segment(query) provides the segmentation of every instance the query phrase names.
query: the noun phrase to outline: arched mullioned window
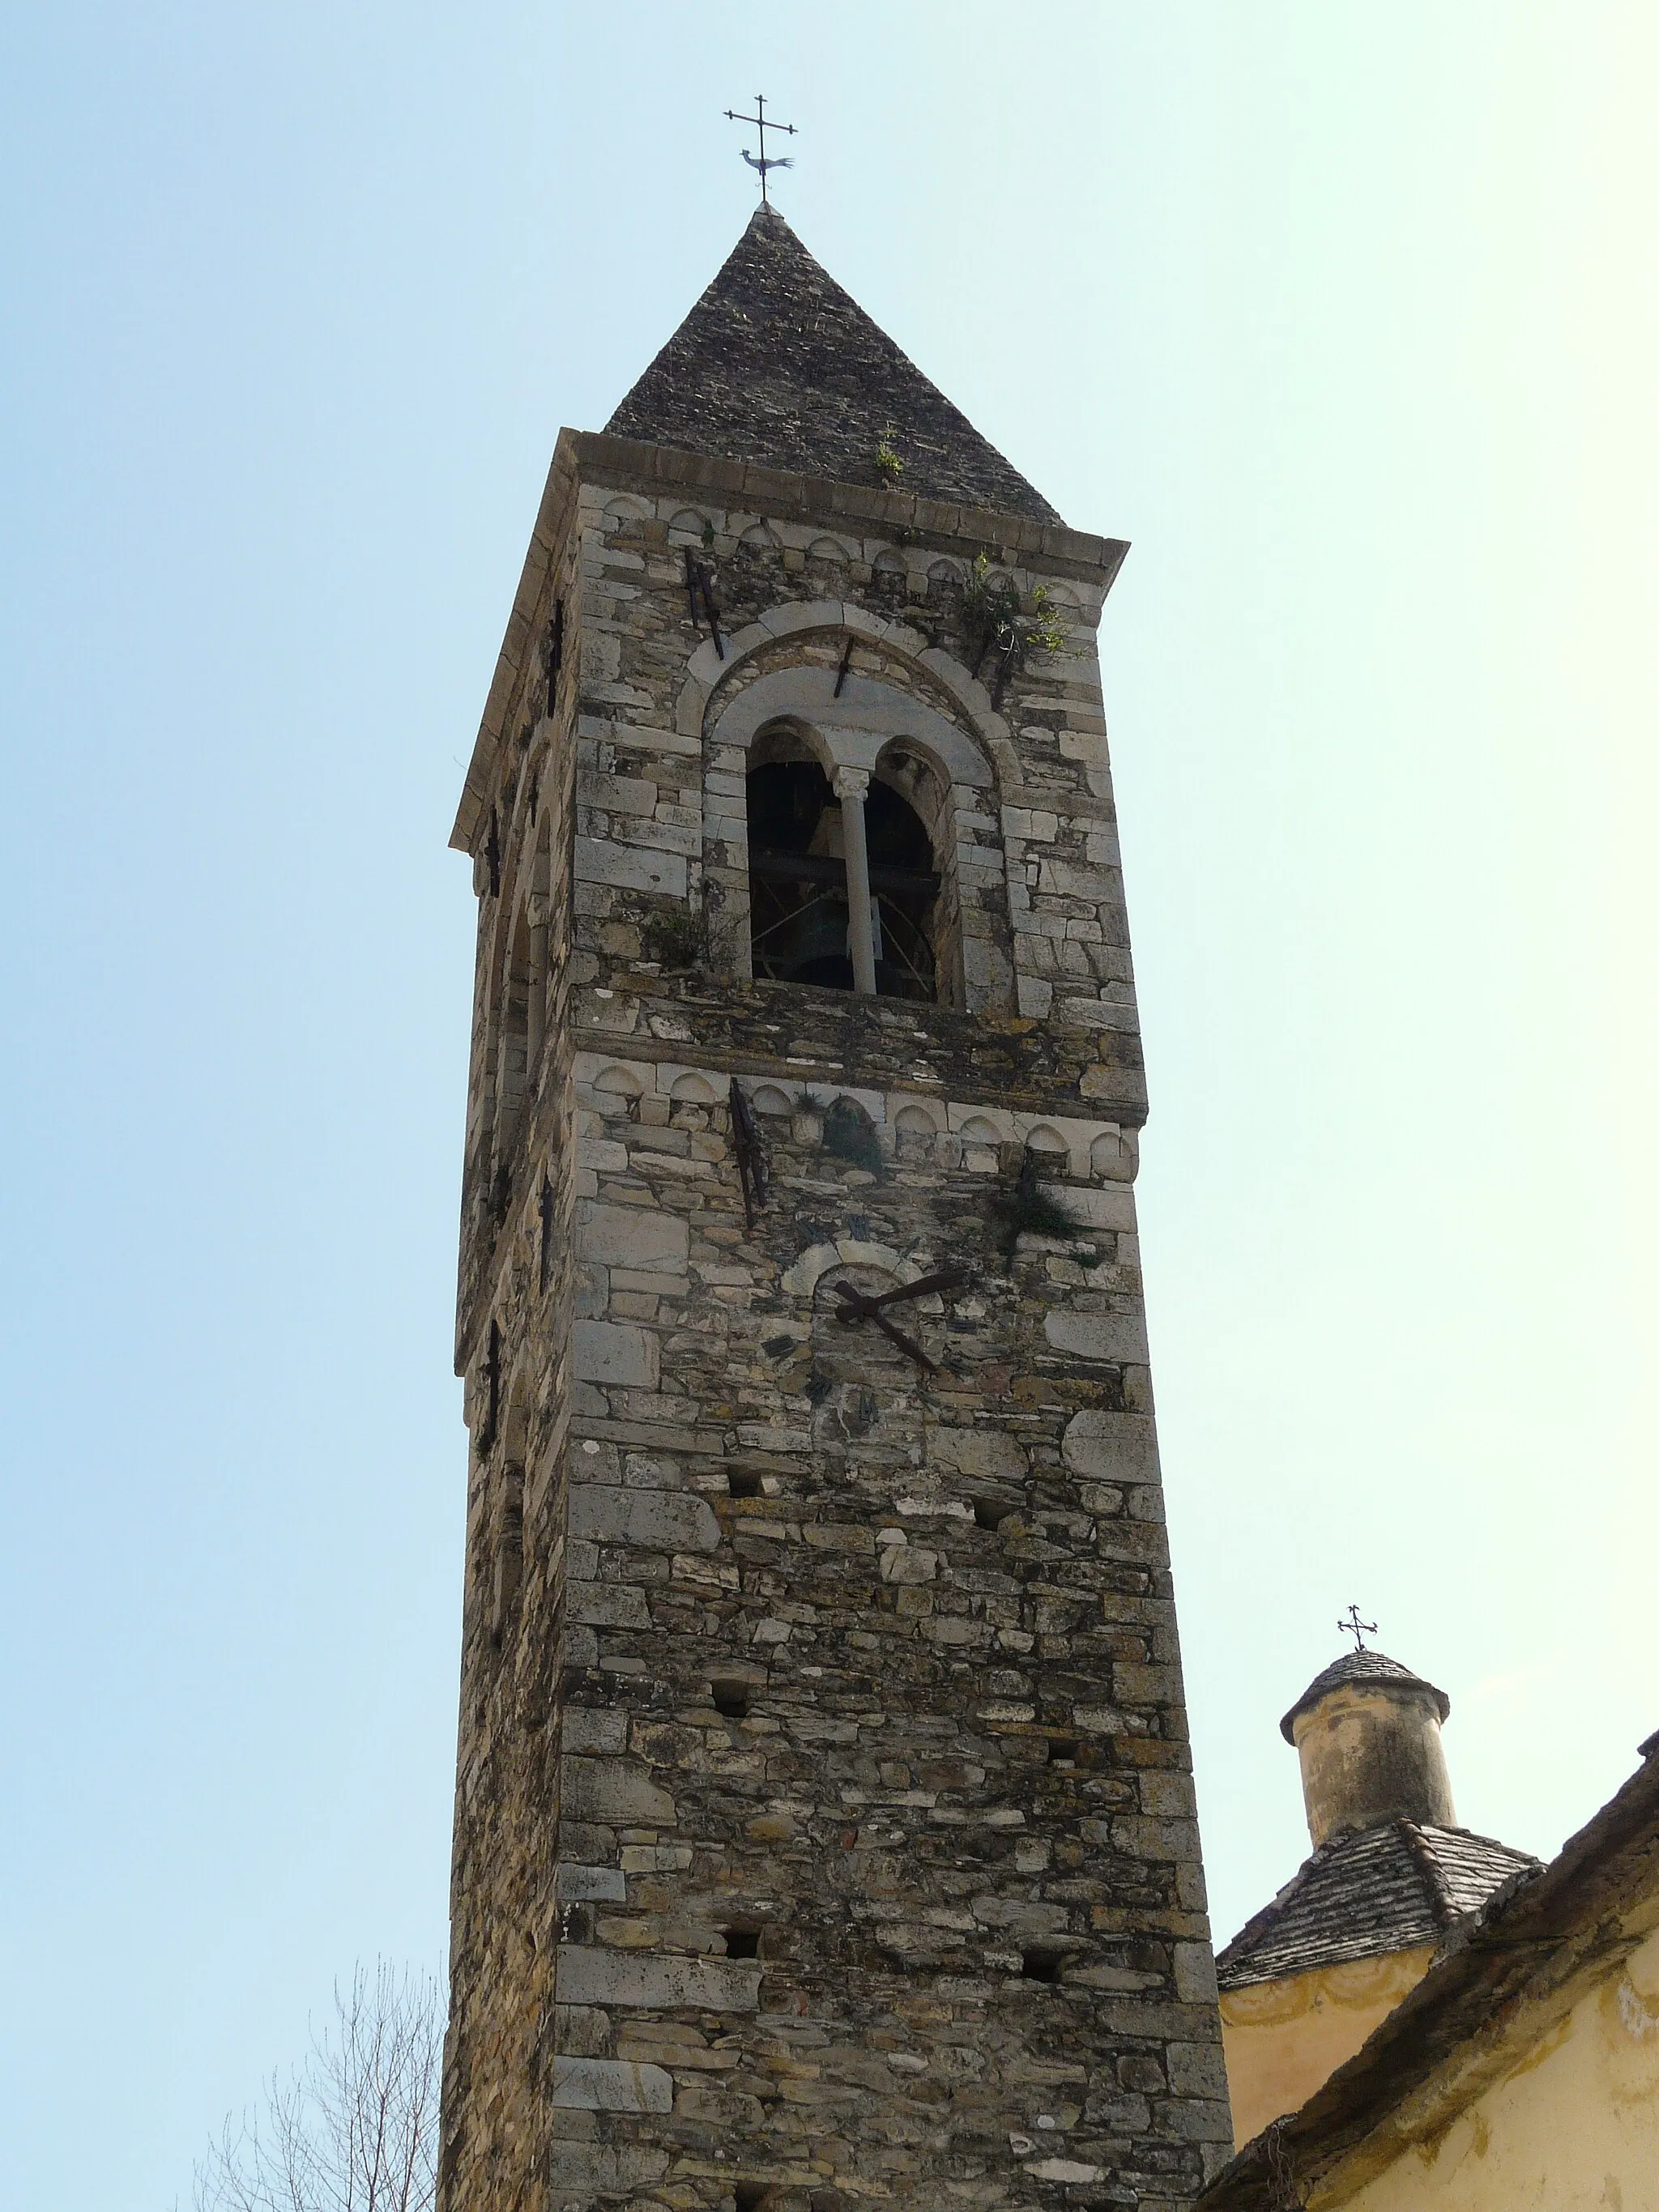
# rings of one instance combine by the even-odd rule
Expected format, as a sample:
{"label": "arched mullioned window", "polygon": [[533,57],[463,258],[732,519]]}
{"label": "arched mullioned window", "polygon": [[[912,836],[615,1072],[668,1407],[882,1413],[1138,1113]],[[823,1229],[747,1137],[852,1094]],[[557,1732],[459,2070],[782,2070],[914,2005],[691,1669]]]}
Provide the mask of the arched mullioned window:
{"label": "arched mullioned window", "polygon": [[1013,996],[1012,928],[993,763],[978,738],[885,676],[848,668],[806,660],[768,672],[735,694],[705,727],[704,865],[712,939],[737,975],[978,1010],[1010,1006]]}
{"label": "arched mullioned window", "polygon": [[[902,785],[902,771],[921,766],[902,752],[855,782],[844,771],[833,780],[805,739],[785,727],[765,733],[752,752],[746,782],[752,963],[757,976],[850,991],[860,988],[859,962],[867,956],[868,982],[878,995],[933,1001],[940,997],[936,915],[941,885],[928,827]],[[864,884],[862,917],[853,903],[861,839]]]}

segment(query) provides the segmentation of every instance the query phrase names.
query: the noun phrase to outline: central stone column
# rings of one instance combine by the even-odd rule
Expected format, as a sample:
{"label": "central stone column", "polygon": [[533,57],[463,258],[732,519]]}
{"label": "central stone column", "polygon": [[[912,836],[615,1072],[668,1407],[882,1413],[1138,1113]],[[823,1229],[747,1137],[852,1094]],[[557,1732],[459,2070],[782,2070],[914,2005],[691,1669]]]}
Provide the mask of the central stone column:
{"label": "central stone column", "polygon": [[876,994],[875,958],[864,804],[871,779],[868,770],[839,764],[834,773],[833,788],[840,804],[849,907],[849,950],[856,993],[868,996]]}

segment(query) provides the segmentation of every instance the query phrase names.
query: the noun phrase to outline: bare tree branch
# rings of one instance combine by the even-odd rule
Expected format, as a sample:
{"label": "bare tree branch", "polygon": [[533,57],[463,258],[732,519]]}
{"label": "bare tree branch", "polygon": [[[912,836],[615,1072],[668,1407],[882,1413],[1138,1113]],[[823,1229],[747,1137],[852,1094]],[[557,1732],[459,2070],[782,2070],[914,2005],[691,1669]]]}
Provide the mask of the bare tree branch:
{"label": "bare tree branch", "polygon": [[435,2192],[444,2006],[439,1986],[430,1977],[398,1971],[382,1960],[372,1972],[359,1966],[348,1990],[335,1989],[332,2022],[313,2033],[311,2053],[289,2077],[273,2074],[260,2108],[225,2126],[194,2173],[194,2212],[432,2212]]}

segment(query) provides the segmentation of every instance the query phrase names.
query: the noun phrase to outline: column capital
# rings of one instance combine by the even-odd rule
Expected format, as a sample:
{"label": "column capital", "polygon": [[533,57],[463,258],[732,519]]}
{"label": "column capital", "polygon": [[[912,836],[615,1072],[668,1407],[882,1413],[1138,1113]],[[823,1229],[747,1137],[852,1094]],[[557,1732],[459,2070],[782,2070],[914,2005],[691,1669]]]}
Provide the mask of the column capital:
{"label": "column capital", "polygon": [[834,769],[832,785],[835,794],[838,799],[862,802],[867,795],[871,776],[868,769],[846,764],[837,764]]}

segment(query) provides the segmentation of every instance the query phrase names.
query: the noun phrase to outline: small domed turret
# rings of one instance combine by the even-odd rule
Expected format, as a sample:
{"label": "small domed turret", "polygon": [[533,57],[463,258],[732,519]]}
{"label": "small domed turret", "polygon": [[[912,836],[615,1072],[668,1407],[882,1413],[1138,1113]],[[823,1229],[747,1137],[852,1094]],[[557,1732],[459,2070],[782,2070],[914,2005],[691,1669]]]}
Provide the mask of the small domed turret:
{"label": "small domed turret", "polygon": [[1334,1834],[1370,1828],[1397,1817],[1435,1827],[1455,1828],[1456,1820],[1439,1729],[1450,1708],[1445,1692],[1377,1650],[1361,1649],[1341,1657],[1318,1674],[1281,1722],[1281,1733],[1297,1751],[1310,1834],[1316,1849]]}

